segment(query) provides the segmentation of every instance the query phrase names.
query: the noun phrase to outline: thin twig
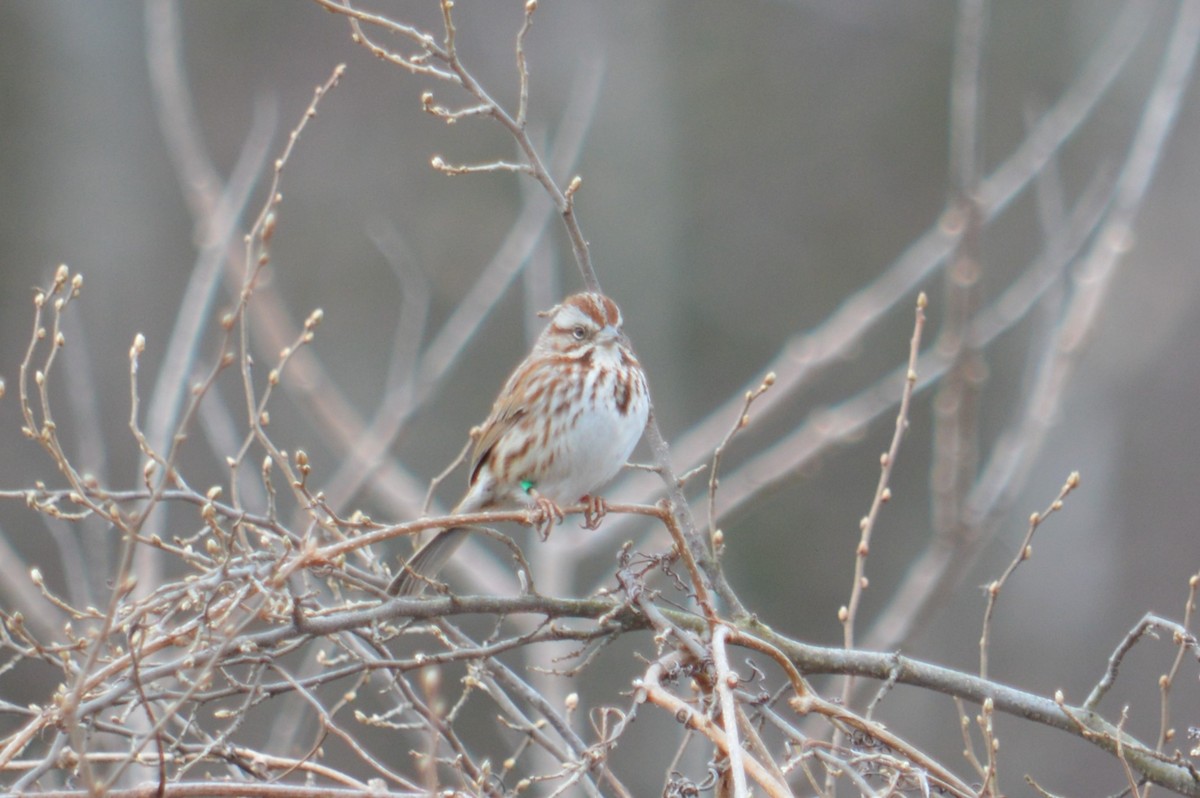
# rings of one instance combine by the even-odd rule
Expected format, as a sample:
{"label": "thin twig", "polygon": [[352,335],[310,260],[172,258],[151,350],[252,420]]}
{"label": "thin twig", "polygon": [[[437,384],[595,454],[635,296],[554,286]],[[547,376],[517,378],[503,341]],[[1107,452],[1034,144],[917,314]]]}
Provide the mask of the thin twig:
{"label": "thin twig", "polygon": [[[1177,678],[1188,648],[1186,644],[1188,638],[1179,636],[1177,632],[1172,638],[1179,647],[1171,666],[1159,680],[1160,696],[1160,729],[1156,749],[1161,752],[1173,736],[1173,731],[1170,727],[1170,709],[1168,700],[1171,689]],[[1197,604],[1197,594],[1200,589],[1200,572],[1188,579],[1188,596],[1185,603],[1183,619],[1180,625],[1185,633],[1190,630]],[[1191,639],[1195,640],[1195,634],[1191,632]]]}
{"label": "thin twig", "polygon": [[747,427],[750,421],[749,411],[754,402],[774,384],[775,378],[774,373],[768,373],[756,390],[746,392],[741,410],[735,422],[713,452],[708,488],[708,530],[712,543],[714,554],[719,554],[720,543],[716,526],[716,495],[719,484],[718,477],[721,459],[725,450],[737,432]]}
{"label": "thin twig", "polygon": [[[839,620],[843,627],[843,646],[848,649],[853,648],[855,622],[862,595],[867,587],[865,569],[872,533],[883,505],[891,499],[891,492],[888,484],[899,452],[901,442],[909,424],[909,408],[917,377],[916,371],[925,319],[926,295],[921,293],[916,304],[915,321],[911,338],[907,374],[895,423],[894,431],[889,448],[880,458],[880,475],[869,511],[860,522],[860,540],[856,549],[855,569],[850,598],[847,604],[839,610]],[[853,683],[851,679],[847,679],[843,689],[843,700],[848,702]]]}
{"label": "thin twig", "polygon": [[1080,485],[1080,477],[1078,472],[1072,472],[1054,500],[1040,513],[1031,514],[1025,536],[1015,556],[998,578],[994,580],[986,586],[987,603],[985,611],[979,645],[980,651],[980,663],[979,674],[981,678],[988,678],[988,650],[992,619],[996,602],[1004,585],[1020,564],[1032,556],[1032,541],[1034,533],[1048,516],[1062,509],[1064,499]]}

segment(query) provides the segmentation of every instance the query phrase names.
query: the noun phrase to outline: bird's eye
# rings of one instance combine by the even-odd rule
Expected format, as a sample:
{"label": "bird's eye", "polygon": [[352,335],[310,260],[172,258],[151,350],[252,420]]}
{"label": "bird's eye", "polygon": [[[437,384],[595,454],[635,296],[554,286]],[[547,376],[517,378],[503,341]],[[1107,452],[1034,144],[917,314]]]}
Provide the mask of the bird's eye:
{"label": "bird's eye", "polygon": [[586,329],[582,326],[577,326],[572,329],[572,334],[575,339],[581,341],[585,338],[587,334]]}

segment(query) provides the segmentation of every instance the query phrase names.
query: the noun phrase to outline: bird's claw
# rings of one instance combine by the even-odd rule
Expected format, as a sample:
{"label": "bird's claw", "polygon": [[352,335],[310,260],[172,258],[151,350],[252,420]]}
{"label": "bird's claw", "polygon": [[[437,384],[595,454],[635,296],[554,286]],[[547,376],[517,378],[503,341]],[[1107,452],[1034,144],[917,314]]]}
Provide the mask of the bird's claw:
{"label": "bird's claw", "polygon": [[607,502],[603,497],[599,496],[586,495],[580,500],[584,505],[584,512],[583,510],[584,521],[580,528],[588,530],[596,530],[607,513],[608,509]]}
{"label": "bird's claw", "polygon": [[565,515],[560,507],[550,499],[540,496],[534,496],[534,507],[531,513],[531,522],[537,530],[539,535],[543,541],[547,540],[554,525],[564,521]]}

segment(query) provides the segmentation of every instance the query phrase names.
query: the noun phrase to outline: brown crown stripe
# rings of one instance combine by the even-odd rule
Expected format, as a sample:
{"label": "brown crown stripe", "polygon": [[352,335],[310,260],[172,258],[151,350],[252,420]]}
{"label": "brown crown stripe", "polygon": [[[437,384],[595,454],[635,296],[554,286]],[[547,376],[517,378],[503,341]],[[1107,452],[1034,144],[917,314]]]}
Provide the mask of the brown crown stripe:
{"label": "brown crown stripe", "polygon": [[583,293],[568,297],[564,304],[577,308],[599,326],[611,325],[618,328],[621,324],[621,315],[619,309],[613,300],[601,294]]}

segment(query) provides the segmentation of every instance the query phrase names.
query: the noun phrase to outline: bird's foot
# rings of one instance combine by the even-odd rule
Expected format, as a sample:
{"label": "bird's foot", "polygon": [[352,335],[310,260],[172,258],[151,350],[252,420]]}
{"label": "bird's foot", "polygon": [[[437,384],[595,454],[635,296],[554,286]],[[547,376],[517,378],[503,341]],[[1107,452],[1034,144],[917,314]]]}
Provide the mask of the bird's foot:
{"label": "bird's foot", "polygon": [[534,505],[531,515],[530,520],[543,541],[547,540],[553,527],[564,520],[565,515],[560,507],[554,502],[531,491],[534,501]]}
{"label": "bird's foot", "polygon": [[584,506],[584,521],[581,527],[588,530],[597,530],[601,522],[608,512],[608,508],[606,500],[600,496],[586,495],[580,499]]}

